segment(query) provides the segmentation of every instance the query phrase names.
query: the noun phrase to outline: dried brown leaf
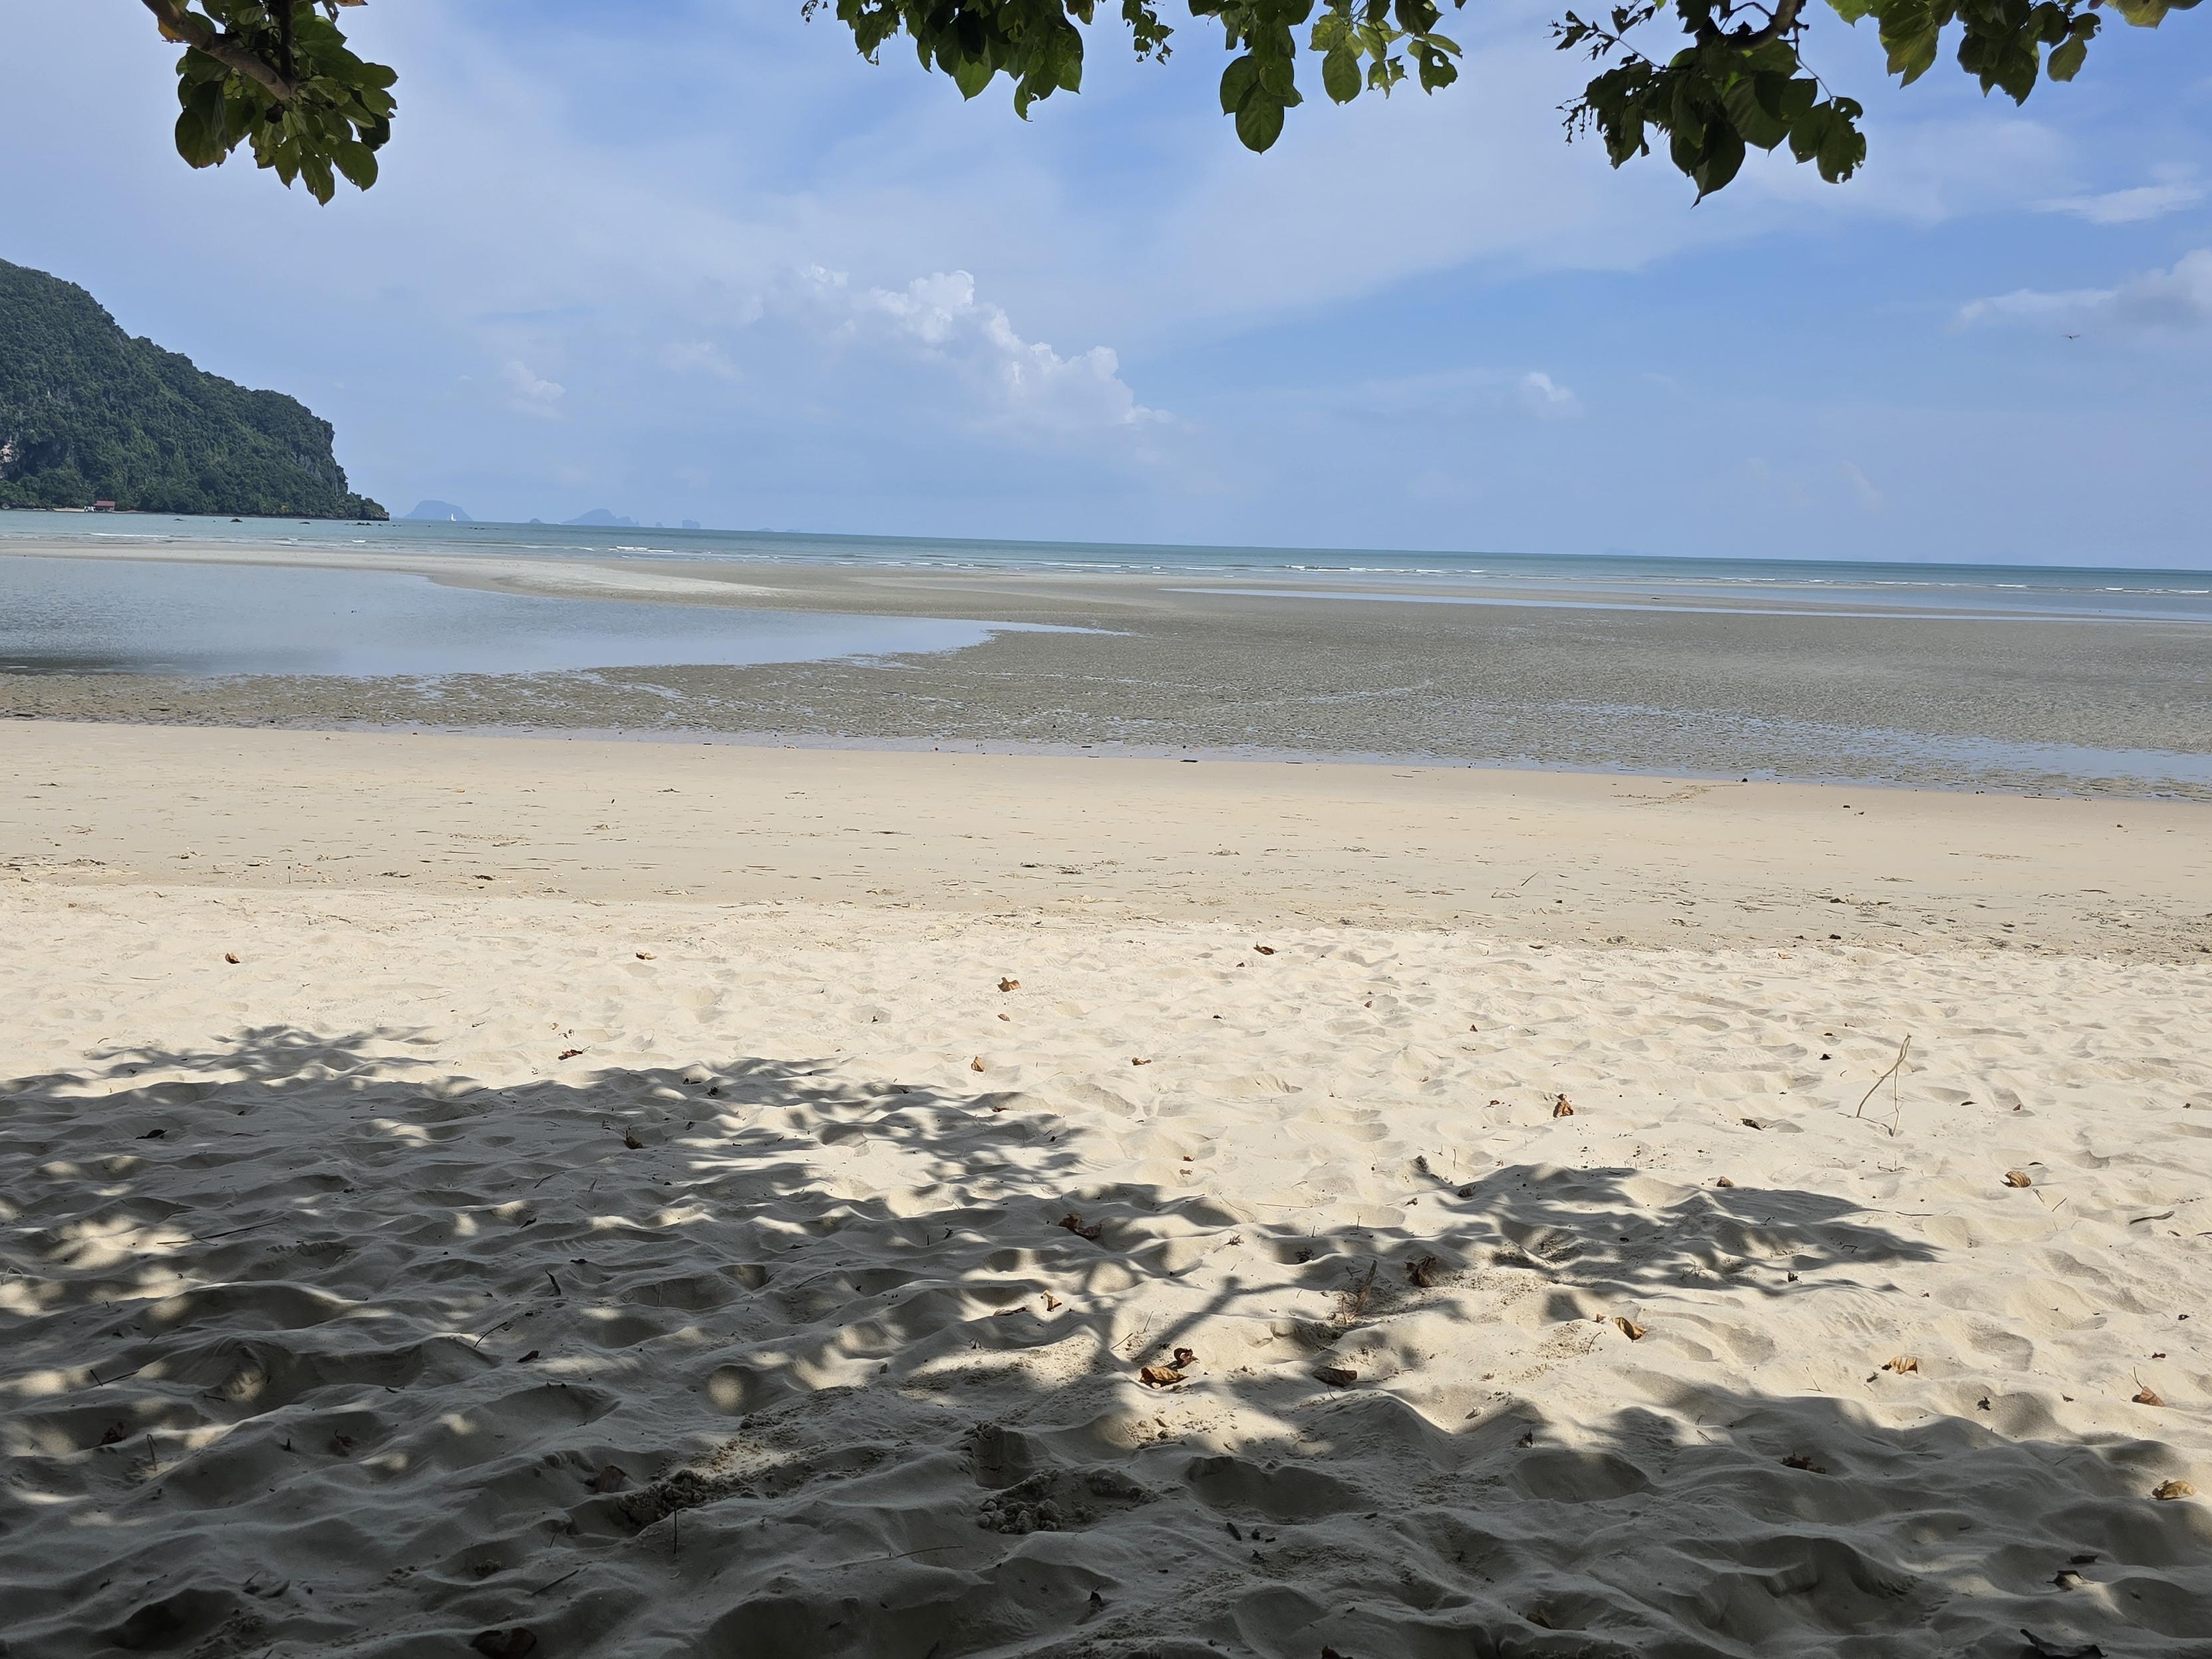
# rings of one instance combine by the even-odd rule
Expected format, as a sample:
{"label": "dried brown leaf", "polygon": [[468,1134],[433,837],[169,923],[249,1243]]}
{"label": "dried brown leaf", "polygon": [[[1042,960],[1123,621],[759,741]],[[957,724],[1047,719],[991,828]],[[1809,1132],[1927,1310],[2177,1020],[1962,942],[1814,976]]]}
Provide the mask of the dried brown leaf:
{"label": "dried brown leaf", "polygon": [[2025,1188],[2032,1187],[2033,1183],[2033,1178],[2027,1171],[2014,1169],[2007,1171],[2002,1178],[2004,1186],[2014,1188]]}
{"label": "dried brown leaf", "polygon": [[539,1644],[536,1634],[527,1627],[517,1626],[504,1630],[489,1630],[480,1632],[471,1639],[471,1648],[488,1659],[523,1659],[537,1651]]}
{"label": "dried brown leaf", "polygon": [[559,1052],[556,1057],[560,1061],[581,1055],[585,1051],[580,1048],[570,1048]]}
{"label": "dried brown leaf", "polygon": [[2151,1495],[2156,1499],[2163,1501],[2174,1501],[2196,1496],[2197,1489],[2186,1480],[2172,1479],[2162,1482],[2154,1489]]}
{"label": "dried brown leaf", "polygon": [[341,1433],[334,1434],[329,1443],[329,1449],[335,1455],[341,1457],[349,1457],[358,1444],[354,1437]]}
{"label": "dried brown leaf", "polygon": [[1265,945],[1255,945],[1252,948],[1258,954],[1270,956],[1276,953],[1274,948]]}
{"label": "dried brown leaf", "polygon": [[1092,1242],[1099,1241],[1103,1234],[1103,1224],[1094,1223],[1086,1225],[1077,1212],[1071,1212],[1061,1218],[1057,1224],[1079,1237]]}
{"label": "dried brown leaf", "polygon": [[1352,1367],[1339,1364],[1325,1364],[1316,1368],[1314,1373],[1316,1380],[1334,1388],[1349,1388],[1358,1381],[1358,1372]]}
{"label": "dried brown leaf", "polygon": [[983,1073],[986,1069],[986,1065],[981,1056],[978,1055],[970,1060],[969,1069],[975,1073]]}
{"label": "dried brown leaf", "polygon": [[1019,988],[1021,981],[1017,979],[1009,977],[1002,977],[998,983],[998,989],[1003,993],[1009,993]]}
{"label": "dried brown leaf", "polygon": [[599,1493],[611,1493],[622,1490],[629,1484],[629,1479],[626,1473],[617,1466],[608,1464],[601,1468],[586,1483],[591,1491]]}
{"label": "dried brown leaf", "polygon": [[1063,1305],[1062,1301],[1047,1291],[1043,1297],[1046,1311],[1055,1310]]}
{"label": "dried brown leaf", "polygon": [[1152,1063],[1149,1058],[1132,1057],[1130,1062],[1133,1066],[1142,1066]]}
{"label": "dried brown leaf", "polygon": [[1799,1453],[1792,1455],[1783,1460],[1784,1467],[1793,1469],[1825,1474],[1828,1472],[1826,1468],[1817,1463],[1807,1454]]}
{"label": "dried brown leaf", "polygon": [[97,1444],[103,1447],[118,1443],[129,1437],[130,1431],[127,1423],[118,1420],[109,1426],[104,1432]]}
{"label": "dried brown leaf", "polygon": [[1885,1362],[1880,1369],[1898,1375],[1917,1374],[1920,1370],[1920,1363],[1917,1356],[1907,1354],[1899,1354]]}
{"label": "dried brown leaf", "polygon": [[541,1350],[532,1349],[521,1355],[514,1363],[520,1364],[530,1364],[541,1358]]}
{"label": "dried brown leaf", "polygon": [[645,1145],[634,1130],[626,1129],[623,1137],[623,1144],[626,1148],[631,1150],[642,1150]]}
{"label": "dried brown leaf", "polygon": [[651,961],[655,959],[654,954],[651,952],[643,951],[639,951],[635,953],[636,959],[642,961]]}
{"label": "dried brown leaf", "polygon": [[1141,1368],[1139,1374],[1141,1382],[1151,1387],[1162,1388],[1173,1386],[1185,1380],[1182,1371],[1168,1366],[1146,1365]]}
{"label": "dried brown leaf", "polygon": [[1613,1322],[1632,1340],[1640,1340],[1646,1334],[1646,1328],[1626,1316],[1614,1316]]}
{"label": "dried brown leaf", "polygon": [[1407,1265],[1406,1272],[1408,1280],[1418,1288],[1433,1288],[1445,1269],[1445,1265],[1440,1258],[1432,1254],[1425,1254]]}
{"label": "dried brown leaf", "polygon": [[1562,1093],[1556,1097],[1552,1115],[1555,1118],[1559,1118],[1573,1115],[1576,1109],[1565,1094]]}
{"label": "dried brown leaf", "polygon": [[1717,1178],[1716,1186],[1723,1188],[1733,1188],[1735,1184],[1731,1178],[1725,1176]]}
{"label": "dried brown leaf", "polygon": [[2141,1387],[2132,1397],[2133,1402],[2153,1407],[2164,1407],[2166,1402],[2148,1384]]}
{"label": "dried brown leaf", "polygon": [[1198,1362],[1198,1357],[1193,1350],[1188,1347],[1178,1346],[1172,1352],[1172,1364],[1178,1369],[1186,1370],[1194,1366]]}
{"label": "dried brown leaf", "polygon": [[240,965],[241,959],[239,955],[234,952],[226,952],[224,957],[226,963],[232,965]]}

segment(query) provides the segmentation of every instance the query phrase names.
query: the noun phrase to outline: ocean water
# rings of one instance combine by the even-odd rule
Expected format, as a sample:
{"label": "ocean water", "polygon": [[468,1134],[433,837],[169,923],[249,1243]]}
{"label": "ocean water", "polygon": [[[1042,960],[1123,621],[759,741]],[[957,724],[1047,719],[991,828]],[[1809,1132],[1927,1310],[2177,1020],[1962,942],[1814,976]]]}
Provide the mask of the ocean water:
{"label": "ocean water", "polygon": [[248,542],[260,547],[593,560],[822,563],[882,568],[1126,574],[1200,578],[1288,576],[1304,594],[1352,598],[1378,587],[1464,599],[1533,589],[1561,605],[1652,603],[1734,609],[1803,608],[1960,616],[2024,615],[2212,623],[2212,571],[2002,564],[1657,557],[1051,543],[746,532],[399,522],[373,524],[0,512],[0,551],[9,543],[70,538],[114,550]]}
{"label": "ocean water", "polygon": [[672,665],[739,665],[855,659],[960,649],[1023,625],[919,617],[842,615],[521,596],[448,586],[406,572],[0,556],[0,673],[395,677],[520,674]]}

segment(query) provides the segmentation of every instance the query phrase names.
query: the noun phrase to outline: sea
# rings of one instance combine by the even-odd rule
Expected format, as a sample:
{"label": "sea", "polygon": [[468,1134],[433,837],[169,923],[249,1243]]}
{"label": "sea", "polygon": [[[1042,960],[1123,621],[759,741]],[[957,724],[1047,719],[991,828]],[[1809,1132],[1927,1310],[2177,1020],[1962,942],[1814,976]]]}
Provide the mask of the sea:
{"label": "sea", "polygon": [[1964,561],[1945,562],[1698,557],[1139,544],[867,536],[775,532],[403,521],[371,523],[0,512],[0,546],[69,537],[106,550],[204,549],[243,540],[264,549],[591,561],[660,561],[742,564],[816,563],[893,570],[1006,571],[1254,579],[1247,591],[1358,600],[1382,582],[1443,602],[1498,604],[1506,590],[1537,590],[1519,602],[1618,608],[1626,592],[1674,606],[2004,616],[2212,623],[2212,571]]}

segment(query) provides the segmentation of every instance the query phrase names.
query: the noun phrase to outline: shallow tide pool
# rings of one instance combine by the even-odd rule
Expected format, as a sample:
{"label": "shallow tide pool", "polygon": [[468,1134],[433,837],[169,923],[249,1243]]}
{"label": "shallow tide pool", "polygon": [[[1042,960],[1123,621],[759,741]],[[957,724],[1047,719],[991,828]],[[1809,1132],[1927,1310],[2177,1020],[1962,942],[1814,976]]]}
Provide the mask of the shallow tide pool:
{"label": "shallow tide pool", "polygon": [[545,598],[457,588],[405,573],[19,556],[0,558],[0,672],[37,674],[432,676],[519,673],[677,665],[738,665],[873,657],[963,649],[1020,625],[956,619],[844,615],[630,601]]}

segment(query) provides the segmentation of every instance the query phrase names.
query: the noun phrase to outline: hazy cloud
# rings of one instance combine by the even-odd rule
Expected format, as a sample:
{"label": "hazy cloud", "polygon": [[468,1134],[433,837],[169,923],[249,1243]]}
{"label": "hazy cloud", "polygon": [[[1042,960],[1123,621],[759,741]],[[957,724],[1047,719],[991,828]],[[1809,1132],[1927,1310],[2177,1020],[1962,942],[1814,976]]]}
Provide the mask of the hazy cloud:
{"label": "hazy cloud", "polygon": [[2154,219],[2195,205],[2205,199],[2206,191],[2202,185],[2186,182],[2168,182],[2099,193],[2046,199],[2035,204],[2041,211],[2068,214],[2100,226],[2134,223]]}
{"label": "hazy cloud", "polygon": [[1550,374],[1534,370],[1522,376],[1518,385],[1522,404],[1540,419],[1569,418],[1583,414],[1583,407],[1574,392],[1555,381]]}
{"label": "hazy cloud", "polygon": [[1863,508],[1869,512],[1879,512],[1886,503],[1885,496],[1856,463],[1848,459],[1839,461],[1839,468]]}
{"label": "hazy cloud", "polygon": [[557,417],[565,392],[564,386],[540,377],[519,360],[510,360],[501,369],[501,379],[510,392],[509,406],[521,412],[548,417]]}
{"label": "hazy cloud", "polygon": [[740,371],[730,362],[719,344],[705,339],[689,339],[669,342],[660,351],[660,362],[665,368],[676,374],[703,373],[725,380],[740,379]]}
{"label": "hazy cloud", "polygon": [[2170,267],[2148,270],[2115,288],[2049,291],[2024,289],[1972,301],[1961,309],[1958,319],[1966,325],[1998,322],[2057,321],[2069,324],[2109,323],[2136,328],[2175,330],[2197,327],[2212,321],[2212,248],[2199,248],[2184,255]]}

